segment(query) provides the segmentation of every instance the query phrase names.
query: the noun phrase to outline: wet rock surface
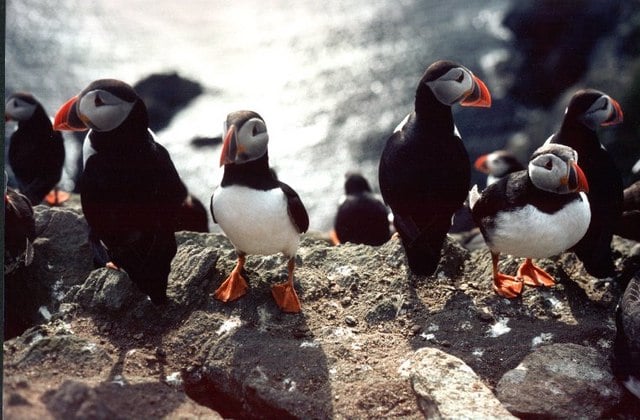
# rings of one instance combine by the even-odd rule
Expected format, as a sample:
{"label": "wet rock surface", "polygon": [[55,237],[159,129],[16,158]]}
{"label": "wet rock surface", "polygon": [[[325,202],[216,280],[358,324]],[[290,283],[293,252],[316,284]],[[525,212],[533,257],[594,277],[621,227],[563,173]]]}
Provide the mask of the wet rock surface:
{"label": "wet rock surface", "polygon": [[[271,296],[270,286],[286,277],[286,262],[282,256],[248,256],[245,272],[251,289],[243,298],[225,305],[210,296],[235,265],[235,251],[223,235],[183,232],[176,235],[179,246],[169,280],[169,304],[158,308],[138,292],[125,273],[105,269],[81,270],[60,284],[60,297],[48,321],[44,320],[4,344],[4,405],[6,418],[60,418],[205,417],[284,418],[457,417],[472,406],[489,417],[532,416],[586,417],[597,417],[636,418],[640,403],[612,378],[609,366],[615,333],[614,312],[623,285],[596,286],[572,253],[541,261],[541,266],[557,277],[558,285],[549,289],[527,288],[521,298],[509,301],[495,295],[491,287],[491,258],[485,249],[469,252],[449,238],[440,269],[430,278],[409,275],[401,245],[395,237],[380,247],[347,244],[335,247],[310,235],[302,240],[297,259],[296,284],[304,311],[296,315],[280,313]],[[52,233],[47,240],[53,244],[67,240],[66,232],[86,225],[76,209],[37,209]],[[631,250],[636,243],[615,238],[616,262],[627,281],[640,266]],[[531,388],[550,393],[550,382],[563,392],[535,401]],[[502,262],[504,272],[515,271],[520,260],[506,257]],[[59,270],[41,273],[40,282],[58,282]],[[63,265],[57,258],[78,261],[68,252],[48,261],[54,266]],[[581,374],[572,374],[552,366],[567,367],[573,363]],[[513,381],[522,377],[523,366],[527,371],[526,382]],[[83,265],[91,262],[90,256],[82,254]]]}

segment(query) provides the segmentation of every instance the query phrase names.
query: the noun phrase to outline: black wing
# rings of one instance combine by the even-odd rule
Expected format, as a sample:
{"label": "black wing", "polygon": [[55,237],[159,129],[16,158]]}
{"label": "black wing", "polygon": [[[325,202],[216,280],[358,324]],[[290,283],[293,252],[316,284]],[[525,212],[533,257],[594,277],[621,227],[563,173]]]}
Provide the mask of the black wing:
{"label": "black wing", "polygon": [[300,233],[306,232],[309,226],[309,219],[307,211],[298,194],[289,186],[283,182],[279,182],[279,187],[284,193],[287,199],[287,205],[289,217]]}

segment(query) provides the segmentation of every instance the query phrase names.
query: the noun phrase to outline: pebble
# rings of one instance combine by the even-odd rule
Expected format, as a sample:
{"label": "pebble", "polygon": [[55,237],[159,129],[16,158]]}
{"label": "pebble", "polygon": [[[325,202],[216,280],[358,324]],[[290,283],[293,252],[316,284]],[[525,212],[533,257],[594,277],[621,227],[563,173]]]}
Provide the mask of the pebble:
{"label": "pebble", "polygon": [[357,325],[357,319],[352,316],[346,316],[345,318],[345,322],[347,325],[352,327]]}

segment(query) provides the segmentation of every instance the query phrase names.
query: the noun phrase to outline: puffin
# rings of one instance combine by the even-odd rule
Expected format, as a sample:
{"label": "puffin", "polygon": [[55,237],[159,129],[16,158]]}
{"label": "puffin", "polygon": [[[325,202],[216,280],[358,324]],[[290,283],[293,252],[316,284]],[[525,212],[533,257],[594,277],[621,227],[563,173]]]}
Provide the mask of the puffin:
{"label": "puffin", "polygon": [[[531,157],[527,170],[517,171],[490,185],[479,194],[476,186],[470,191],[469,198],[473,219],[479,228],[491,253],[493,266],[493,288],[498,295],[508,298],[515,298],[522,293],[523,283],[530,286],[554,286],[554,278],[533,263],[532,258],[544,258],[559,254],[575,245],[586,233],[591,217],[588,199],[585,193],[590,190],[586,177],[578,163],[578,155],[572,148],[557,144],[547,144],[536,150]],[[501,252],[525,259],[514,277],[500,272],[498,266]]]}
{"label": "puffin", "polygon": [[34,250],[33,243],[36,237],[35,222],[34,212],[30,200],[26,196],[11,188],[7,187],[7,176],[5,172],[4,205],[5,222],[4,239],[4,274],[8,275],[20,266],[28,266],[32,263],[34,255]]}
{"label": "puffin", "polygon": [[63,104],[55,115],[54,128],[58,130],[84,131],[89,130],[83,148],[84,167],[79,182],[82,210],[90,228],[90,240],[96,264],[107,268],[124,270],[136,286],[151,299],[153,304],[162,305],[168,302],[166,292],[171,261],[178,250],[174,233],[177,222],[177,215],[189,195],[166,149],[155,140],[154,134],[150,131],[146,106],[130,85],[115,79],[99,79],[89,84],[86,88]]}
{"label": "puffin", "polygon": [[637,181],[623,190],[623,211],[614,233],[619,236],[639,242],[640,242],[640,181]]}
{"label": "puffin", "polygon": [[559,131],[551,135],[547,143],[563,144],[575,149],[580,158],[580,166],[586,175],[589,186],[589,200],[592,215],[590,226],[584,238],[573,247],[573,251],[583,264],[586,271],[591,275],[599,279],[613,278],[616,274],[611,247],[611,241],[622,211],[623,203],[623,180],[614,160],[601,144],[596,131],[599,127],[616,125],[623,121],[623,112],[618,102],[604,93],[593,89],[584,89],[576,92],[572,97],[567,108]]}
{"label": "puffin", "polygon": [[489,185],[497,181],[510,173],[526,169],[518,160],[513,153],[507,150],[498,150],[496,151],[479,156],[474,162],[474,166],[476,170],[487,175],[486,185]]}
{"label": "puffin", "polygon": [[16,178],[19,189],[35,206],[45,200],[51,205],[57,205],[69,198],[69,194],[59,190],[56,187],[61,178],[63,168],[65,160],[65,151],[62,133],[53,129],[51,120],[41,103],[31,93],[20,92],[10,95],[5,105],[5,121],[17,121],[17,129],[11,134],[8,155],[8,162]]}
{"label": "puffin", "polygon": [[347,242],[377,246],[385,243],[391,238],[390,226],[387,207],[377,198],[373,194],[367,179],[359,173],[349,171],[345,176],[344,188],[345,194],[341,200],[334,219],[334,227],[331,235],[334,245]]}
{"label": "puffin", "polygon": [[438,266],[442,246],[455,211],[461,207],[467,196],[470,180],[470,160],[454,122],[451,107],[458,103],[463,106],[486,107],[491,106],[491,95],[485,84],[467,68],[453,61],[439,60],[427,68],[416,89],[414,110],[399,124],[387,140],[379,162],[378,180],[381,193],[385,203],[391,208],[395,227],[402,242],[411,272],[416,275],[427,276],[433,274]]}
{"label": "puffin", "polygon": [[237,265],[214,293],[215,298],[224,302],[232,301],[241,297],[247,292],[248,286],[243,270],[247,255],[267,255],[282,253],[287,258],[288,277],[286,282],[272,286],[272,295],[277,305],[283,312],[296,313],[301,312],[301,305],[294,287],[295,258],[301,234],[308,230],[309,218],[301,198],[290,186],[279,180],[269,166],[268,147],[269,137],[264,119],[254,111],[242,110],[228,113],[224,126],[225,134],[219,163],[223,170],[222,181],[211,196],[210,209],[214,222],[218,224],[234,247],[237,255]]}
{"label": "puffin", "polygon": [[635,397],[640,399],[640,271],[635,274],[628,284],[616,308],[616,335],[614,340],[612,365],[614,374]]}

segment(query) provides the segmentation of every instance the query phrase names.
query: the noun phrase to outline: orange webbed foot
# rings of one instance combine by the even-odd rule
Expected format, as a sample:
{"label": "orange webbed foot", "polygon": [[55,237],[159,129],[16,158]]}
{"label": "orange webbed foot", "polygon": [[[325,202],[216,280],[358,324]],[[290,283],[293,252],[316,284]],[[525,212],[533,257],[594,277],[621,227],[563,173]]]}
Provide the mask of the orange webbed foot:
{"label": "orange webbed foot", "polygon": [[534,287],[543,286],[550,287],[555,285],[555,279],[539,267],[534,264],[530,258],[527,258],[520,266],[518,269],[517,276],[523,280],[526,285]]}
{"label": "orange webbed foot", "polygon": [[70,198],[70,193],[56,189],[54,189],[45,196],[44,201],[51,206],[56,206],[61,204],[66,201]]}
{"label": "orange webbed foot", "polygon": [[227,279],[222,283],[214,293],[214,297],[219,300],[225,302],[236,300],[246,294],[248,288],[248,284],[244,278],[240,273],[239,270],[234,269]]}
{"label": "orange webbed foot", "polygon": [[493,287],[495,292],[499,295],[506,298],[512,299],[517,297],[521,295],[524,286],[522,281],[515,277],[511,276],[502,273],[498,273],[494,276]]}
{"label": "orange webbed foot", "polygon": [[288,281],[283,283],[272,286],[272,294],[276,303],[280,308],[283,312],[297,313],[301,312],[301,307],[299,299],[295,290],[291,282]]}

